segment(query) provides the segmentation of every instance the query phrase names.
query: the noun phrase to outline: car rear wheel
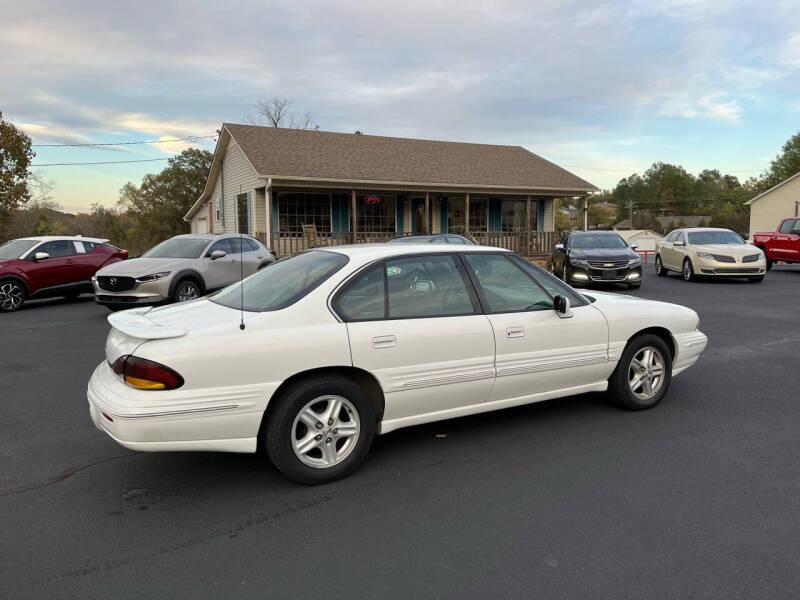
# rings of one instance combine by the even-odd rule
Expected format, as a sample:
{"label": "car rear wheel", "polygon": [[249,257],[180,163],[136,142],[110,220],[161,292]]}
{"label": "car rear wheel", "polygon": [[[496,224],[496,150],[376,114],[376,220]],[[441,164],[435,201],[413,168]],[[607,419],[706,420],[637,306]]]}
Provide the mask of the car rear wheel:
{"label": "car rear wheel", "polygon": [[329,482],[347,476],[363,461],[372,443],[376,428],[376,416],[372,401],[360,386],[345,377],[337,376],[325,376],[303,381],[292,387],[277,400],[278,404],[274,412],[270,414],[263,435],[263,444],[271,461],[288,478],[298,483],[312,485]]}
{"label": "car rear wheel", "polygon": [[667,276],[667,271],[664,267],[660,255],[656,255],[655,260],[655,271],[657,276]]}
{"label": "car rear wheel", "polygon": [[13,312],[22,307],[27,295],[25,289],[19,282],[14,279],[7,279],[5,280],[0,280],[0,312]]}
{"label": "car rear wheel", "polygon": [[200,296],[200,290],[198,285],[193,281],[188,279],[184,279],[177,284],[173,296],[174,302],[184,302],[196,299]]}
{"label": "car rear wheel", "polygon": [[693,266],[690,259],[686,258],[683,263],[682,271],[682,275],[685,281],[696,281],[696,276],[693,269]]}
{"label": "car rear wheel", "polygon": [[641,410],[651,408],[657,405],[666,393],[671,381],[671,354],[665,342],[658,336],[651,334],[645,334],[634,338],[627,346],[615,370],[609,380],[609,389],[614,398],[629,410]]}

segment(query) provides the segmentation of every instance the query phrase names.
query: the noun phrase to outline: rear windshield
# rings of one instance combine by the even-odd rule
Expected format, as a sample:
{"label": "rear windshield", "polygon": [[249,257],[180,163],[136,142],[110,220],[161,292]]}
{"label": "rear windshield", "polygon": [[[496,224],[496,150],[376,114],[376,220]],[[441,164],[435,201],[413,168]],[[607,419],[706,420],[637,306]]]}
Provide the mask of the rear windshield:
{"label": "rear windshield", "polygon": [[209,239],[171,238],[157,245],[142,255],[142,257],[159,258],[199,258],[205,248],[209,244]]}
{"label": "rear windshield", "polygon": [[224,306],[239,309],[242,305],[244,310],[260,312],[282,309],[296,302],[325,281],[348,262],[347,257],[341,254],[325,251],[313,250],[274,263],[241,282],[237,282],[210,297],[211,301]]}
{"label": "rear windshield", "polygon": [[745,244],[744,240],[738,235],[731,231],[703,231],[688,234],[689,244],[692,245],[730,244]]}
{"label": "rear windshield", "polygon": [[35,240],[13,240],[0,245],[0,260],[7,259],[17,259],[28,250],[39,242]]}

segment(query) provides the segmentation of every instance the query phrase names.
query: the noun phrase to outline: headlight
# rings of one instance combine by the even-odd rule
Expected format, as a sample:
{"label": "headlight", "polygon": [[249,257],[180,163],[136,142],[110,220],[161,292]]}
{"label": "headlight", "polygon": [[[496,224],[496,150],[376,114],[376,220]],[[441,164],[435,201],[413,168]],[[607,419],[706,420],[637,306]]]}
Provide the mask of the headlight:
{"label": "headlight", "polygon": [[715,260],[715,257],[711,254],[706,252],[698,251],[697,250],[696,254],[698,257],[710,260]]}
{"label": "headlight", "polygon": [[636,257],[629,260],[628,266],[630,267],[632,266],[636,266],[641,264],[641,259],[640,257]]}
{"label": "headlight", "polygon": [[588,262],[584,259],[580,259],[570,258],[569,261],[573,266],[586,267],[588,266]]}
{"label": "headlight", "polygon": [[136,278],[136,283],[150,282],[158,280],[169,275],[171,273],[168,271],[166,272],[161,272],[143,276]]}

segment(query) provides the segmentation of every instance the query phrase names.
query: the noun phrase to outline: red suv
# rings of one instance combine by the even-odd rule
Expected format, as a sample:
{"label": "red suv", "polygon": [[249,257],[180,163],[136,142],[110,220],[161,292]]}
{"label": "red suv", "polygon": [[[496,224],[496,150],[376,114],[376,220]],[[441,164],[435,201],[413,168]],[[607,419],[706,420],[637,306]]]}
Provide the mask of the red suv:
{"label": "red suv", "polygon": [[0,245],[0,312],[11,312],[20,308],[26,299],[53,297],[73,298],[84,292],[93,293],[91,279],[97,270],[107,265],[127,258],[127,251],[116,248],[103,239],[76,237],[45,236],[15,239]]}

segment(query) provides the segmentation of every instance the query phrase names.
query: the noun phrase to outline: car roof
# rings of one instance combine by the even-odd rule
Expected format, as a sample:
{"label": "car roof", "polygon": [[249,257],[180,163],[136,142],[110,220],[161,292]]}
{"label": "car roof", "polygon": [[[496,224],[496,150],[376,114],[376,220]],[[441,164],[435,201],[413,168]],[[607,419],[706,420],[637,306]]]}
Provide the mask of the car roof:
{"label": "car roof", "polygon": [[511,253],[511,251],[496,247],[472,245],[432,245],[428,243],[420,244],[358,244],[313,248],[309,250],[331,251],[355,258],[363,258],[367,257],[378,258],[389,256],[420,254],[437,254],[459,252],[498,252]]}
{"label": "car roof", "polygon": [[48,241],[83,241],[101,244],[109,241],[108,239],[78,236],[30,236],[17,239],[24,240],[37,241],[41,242]]}
{"label": "car roof", "polygon": [[579,235],[577,236],[584,235],[619,235],[618,231],[602,230],[578,230],[569,232],[570,235]]}
{"label": "car roof", "polygon": [[679,228],[680,231],[691,232],[714,231],[723,231],[732,232],[732,230],[725,228],[701,227],[696,227],[692,228]]}
{"label": "car roof", "polygon": [[208,240],[208,241],[226,238],[233,238],[244,237],[252,239],[256,239],[248,234],[240,233],[204,234],[191,233],[187,234],[179,234],[169,239],[181,238],[179,239],[191,239]]}

